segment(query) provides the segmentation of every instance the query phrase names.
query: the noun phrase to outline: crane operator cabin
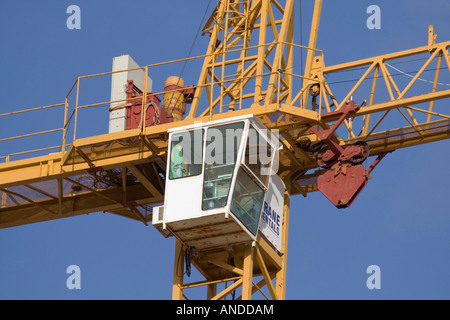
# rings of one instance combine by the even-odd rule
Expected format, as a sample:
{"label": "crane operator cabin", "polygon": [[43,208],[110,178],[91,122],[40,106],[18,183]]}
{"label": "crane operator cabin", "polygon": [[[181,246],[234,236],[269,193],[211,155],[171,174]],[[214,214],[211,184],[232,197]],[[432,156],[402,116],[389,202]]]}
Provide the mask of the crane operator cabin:
{"label": "crane operator cabin", "polygon": [[172,129],[169,133],[169,146],[164,206],[154,208],[153,217],[153,225],[165,236],[176,235],[184,244],[197,250],[252,241],[256,240],[258,235],[264,236],[279,251],[281,247],[281,230],[284,195],[284,183],[276,174],[278,163],[278,151],[281,147],[278,138],[255,117],[249,115]]}

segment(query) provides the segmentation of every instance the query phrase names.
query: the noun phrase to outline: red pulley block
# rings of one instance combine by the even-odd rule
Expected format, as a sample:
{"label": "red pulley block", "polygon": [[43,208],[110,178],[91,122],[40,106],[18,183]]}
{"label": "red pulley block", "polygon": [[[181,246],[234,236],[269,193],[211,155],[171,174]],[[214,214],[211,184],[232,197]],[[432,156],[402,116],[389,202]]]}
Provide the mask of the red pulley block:
{"label": "red pulley block", "polygon": [[339,115],[339,120],[335,122],[332,128],[323,130],[310,126],[310,130],[319,137],[326,147],[319,151],[317,155],[318,166],[329,169],[320,175],[317,182],[319,190],[338,208],[345,208],[351,205],[357,196],[367,184],[370,173],[386,154],[386,153],[379,154],[377,158],[367,170],[361,164],[366,160],[370,153],[368,144],[363,141],[359,141],[351,144],[341,146],[334,136],[337,129],[343,122],[347,118],[361,108],[351,100],[347,100],[341,109],[322,115],[322,119]]}
{"label": "red pulley block", "polygon": [[338,172],[332,168],[321,174],[318,178],[318,188],[336,207],[341,208],[348,207],[367,184],[369,178],[365,168],[361,165],[345,165],[340,167]]}

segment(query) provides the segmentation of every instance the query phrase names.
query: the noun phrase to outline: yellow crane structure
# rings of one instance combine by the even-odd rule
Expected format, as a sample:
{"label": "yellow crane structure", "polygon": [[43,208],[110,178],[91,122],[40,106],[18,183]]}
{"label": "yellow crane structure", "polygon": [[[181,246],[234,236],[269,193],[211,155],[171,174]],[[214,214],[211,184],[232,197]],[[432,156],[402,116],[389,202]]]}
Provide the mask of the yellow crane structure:
{"label": "yellow crane structure", "polygon": [[[141,125],[133,129],[86,137],[77,137],[80,114],[92,107],[108,106],[114,103],[129,103],[129,99],[82,105],[80,83],[89,79],[112,74],[120,71],[78,77],[62,103],[0,115],[6,117],[21,113],[56,108],[64,109],[63,127],[33,134],[38,135],[52,131],[62,133],[61,145],[20,152],[24,156],[36,151],[57,150],[46,155],[14,160],[14,154],[2,155],[0,166],[0,228],[6,228],[101,211],[105,211],[146,223],[153,223],[150,207],[164,203],[168,147],[167,131],[175,128],[253,114],[266,127],[279,135],[282,148],[279,153],[278,174],[285,184],[281,250],[277,250],[264,238],[233,245],[216,246],[192,253],[189,260],[205,278],[203,282],[187,283],[183,280],[185,255],[190,253],[176,233],[172,299],[184,299],[189,288],[204,286],[207,299],[222,299],[241,287],[243,300],[251,299],[252,295],[266,285],[272,299],[285,299],[289,222],[289,200],[292,195],[303,195],[320,190],[339,207],[347,207],[367,182],[370,172],[386,153],[399,149],[450,138],[450,116],[436,107],[437,101],[450,97],[450,89],[438,90],[440,72],[450,71],[449,41],[437,42],[432,26],[429,26],[429,42],[420,47],[330,66],[325,64],[326,53],[316,47],[322,0],[315,0],[309,43],[305,46],[294,44],[294,0],[220,0],[203,29],[203,34],[210,37],[206,53],[202,56],[142,67],[145,81],[141,95],[132,98],[142,104],[141,123],[143,123],[147,98],[160,95],[167,97],[167,105],[181,93],[178,86],[161,92],[147,92],[147,77],[159,67],[196,59],[203,61],[198,81],[182,99],[189,99],[190,106],[181,120],[149,126]],[[369,157],[376,157],[371,167],[360,174],[361,179],[350,192],[352,199],[336,199],[329,184],[357,166],[352,160],[364,160]],[[387,66],[406,57],[413,57],[428,54],[421,67],[404,87],[394,80]],[[358,70],[362,74],[353,86],[340,98],[327,78],[336,72]],[[418,94],[412,91],[430,65],[437,65],[431,90]],[[307,56],[303,74],[294,74],[294,66],[303,52]],[[406,126],[398,126],[394,114],[405,119]],[[218,293],[217,283],[233,282]],[[12,137],[1,137],[0,141],[19,139],[30,134]],[[365,100],[357,103],[351,97],[366,95]],[[263,279],[255,283],[253,279],[262,275]],[[346,185],[351,182],[335,181]]]}

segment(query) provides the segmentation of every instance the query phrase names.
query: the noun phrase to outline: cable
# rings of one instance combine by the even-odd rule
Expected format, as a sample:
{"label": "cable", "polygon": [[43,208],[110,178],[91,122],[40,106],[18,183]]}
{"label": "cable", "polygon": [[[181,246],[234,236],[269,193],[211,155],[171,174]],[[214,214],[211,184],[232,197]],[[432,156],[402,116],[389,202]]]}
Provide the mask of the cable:
{"label": "cable", "polygon": [[[396,68],[389,64],[385,62],[385,64],[398,72],[399,72],[404,75],[408,76],[412,78],[414,78],[415,77],[411,75]],[[434,81],[432,81],[420,78],[419,76],[417,79],[418,80],[434,84]],[[437,82],[436,84],[441,85],[450,86],[450,84],[442,83]]]}
{"label": "cable", "polygon": [[185,273],[189,278],[191,274],[191,264],[192,248],[190,247],[186,249],[185,254],[185,261],[186,269]]}
{"label": "cable", "polygon": [[[349,69],[340,70],[332,72],[335,73],[333,74],[340,73],[353,71],[367,69],[367,66],[363,66],[361,67],[357,67]],[[413,62],[427,60],[429,59],[426,56],[425,58],[409,59],[411,60],[393,62],[390,64],[399,64]]]}
{"label": "cable", "polygon": [[[195,36],[189,51],[187,58],[188,59],[190,58],[192,51],[196,42],[205,18],[212,0],[209,0],[209,1],[203,16],[198,28]],[[177,86],[176,84],[177,88],[181,79],[187,64],[188,60],[185,60],[184,64],[180,73],[179,77],[177,81]],[[173,90],[171,98],[169,101],[172,101],[172,99],[175,93]]]}
{"label": "cable", "polygon": [[[326,82],[329,84],[337,84],[350,82],[354,82],[360,80],[360,78],[355,79],[345,80],[344,80],[332,82]],[[408,73],[414,73],[419,71],[417,70],[415,71],[411,71],[407,73],[404,72],[402,72],[395,74],[391,74],[392,77],[401,75],[405,74],[409,76],[412,76]],[[346,71],[351,71],[359,69],[368,69],[364,67],[361,68],[356,68],[349,70],[343,70],[334,72],[332,73],[336,73]],[[425,72],[436,71],[437,69],[438,68],[433,68],[431,69],[422,71]],[[374,77],[368,77],[365,79],[374,79]],[[438,69],[441,70],[446,68],[444,67],[442,67]],[[382,75],[378,75],[378,78],[382,77]],[[441,84],[444,85],[450,85],[448,84]],[[427,81],[429,80],[424,80],[424,79],[422,80]]]}

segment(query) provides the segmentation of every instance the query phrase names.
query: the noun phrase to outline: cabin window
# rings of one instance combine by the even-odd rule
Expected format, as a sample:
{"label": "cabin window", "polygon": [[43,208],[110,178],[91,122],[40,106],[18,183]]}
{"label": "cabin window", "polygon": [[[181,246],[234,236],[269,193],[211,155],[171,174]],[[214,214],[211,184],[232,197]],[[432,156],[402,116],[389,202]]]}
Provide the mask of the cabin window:
{"label": "cabin window", "polygon": [[253,178],[241,167],[238,172],[232,197],[231,208],[230,206],[231,211],[252,234],[256,235],[258,228],[260,214],[264,197],[264,191],[259,184],[257,184]]}
{"label": "cabin window", "polygon": [[271,145],[267,141],[264,136],[259,133],[254,127],[250,125],[249,130],[245,152],[244,161],[245,166],[256,176],[263,185],[267,187],[269,179],[269,175],[271,174],[271,167],[272,157],[273,151]]}
{"label": "cabin window", "polygon": [[244,122],[234,123],[208,128],[206,135],[205,159],[202,204],[202,210],[209,210],[226,206],[230,187],[240,145],[241,144]]}
{"label": "cabin window", "polygon": [[171,179],[176,179],[193,176],[201,174],[203,159],[203,129],[199,129],[173,134],[171,142],[170,162],[169,177]]}

